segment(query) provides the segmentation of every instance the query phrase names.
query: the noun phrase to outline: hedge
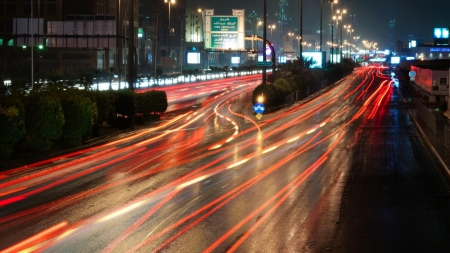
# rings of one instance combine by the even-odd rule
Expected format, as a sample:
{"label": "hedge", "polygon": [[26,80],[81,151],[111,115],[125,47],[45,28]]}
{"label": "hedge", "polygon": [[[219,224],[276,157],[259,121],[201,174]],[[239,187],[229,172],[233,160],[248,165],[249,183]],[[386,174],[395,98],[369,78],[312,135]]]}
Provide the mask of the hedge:
{"label": "hedge", "polygon": [[24,137],[26,133],[25,122],[25,111],[23,105],[20,101],[4,101],[0,106],[0,158],[7,158],[11,157],[15,146],[18,141]]}
{"label": "hedge", "polygon": [[27,136],[30,142],[27,146],[33,149],[48,149],[52,145],[51,140],[57,140],[62,134],[62,127],[65,121],[64,116],[59,98],[56,96],[46,92],[32,92],[27,96],[27,100],[25,108],[26,112],[26,116],[25,120],[27,132]]}

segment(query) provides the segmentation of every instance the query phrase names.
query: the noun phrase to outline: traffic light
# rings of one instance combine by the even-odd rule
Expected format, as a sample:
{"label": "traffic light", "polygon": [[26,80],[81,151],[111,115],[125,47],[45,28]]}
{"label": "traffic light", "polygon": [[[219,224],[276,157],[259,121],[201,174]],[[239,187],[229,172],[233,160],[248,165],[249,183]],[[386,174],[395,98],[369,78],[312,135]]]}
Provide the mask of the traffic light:
{"label": "traffic light", "polygon": [[26,49],[27,47],[27,45],[22,45],[22,49]]}
{"label": "traffic light", "polygon": [[44,45],[42,44],[40,44],[36,47],[40,50],[43,50],[44,49]]}

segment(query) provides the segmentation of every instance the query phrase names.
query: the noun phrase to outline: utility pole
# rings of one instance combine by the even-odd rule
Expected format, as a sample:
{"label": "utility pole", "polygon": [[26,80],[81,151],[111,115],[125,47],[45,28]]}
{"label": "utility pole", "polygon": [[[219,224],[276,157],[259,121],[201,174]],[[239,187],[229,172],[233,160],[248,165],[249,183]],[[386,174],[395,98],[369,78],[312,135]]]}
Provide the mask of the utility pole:
{"label": "utility pole", "polygon": [[304,66],[303,63],[303,58],[302,54],[303,50],[303,44],[302,40],[303,34],[303,0],[300,0],[300,57],[300,63],[302,67]]}
{"label": "utility pole", "polygon": [[156,75],[157,65],[157,60],[158,44],[157,46],[158,38],[158,34],[159,16],[160,15],[156,14],[156,24],[154,40],[155,41],[154,46],[154,57],[153,61],[154,63],[154,82],[156,82],[157,74]]}
{"label": "utility pole", "polygon": [[135,8],[135,0],[129,0],[130,6],[129,10],[130,10],[129,20],[128,47],[128,69],[129,87],[127,87],[131,90],[134,90],[135,72],[134,60],[135,50],[134,42],[135,38],[134,20]]}
{"label": "utility pole", "polygon": [[320,32],[319,30],[320,36],[320,52],[322,52],[322,28],[323,30],[322,25],[322,11],[323,5],[322,1],[324,0],[321,0],[320,3]]}
{"label": "utility pole", "polygon": [[31,50],[31,89],[35,88],[34,87],[34,38],[33,31],[34,33],[33,21],[33,17],[34,7],[33,8],[34,2],[35,1],[31,0],[31,19],[30,23],[31,29]]}
{"label": "utility pole", "polygon": [[[267,33],[266,35],[267,23],[267,9],[266,11],[267,0],[264,0],[264,19],[263,42],[263,62],[266,62],[267,57],[266,52],[266,45],[267,37],[266,39]],[[267,80],[266,79],[266,68],[267,67],[263,66],[262,80],[262,84],[266,84]],[[274,62],[271,64],[275,64]]]}

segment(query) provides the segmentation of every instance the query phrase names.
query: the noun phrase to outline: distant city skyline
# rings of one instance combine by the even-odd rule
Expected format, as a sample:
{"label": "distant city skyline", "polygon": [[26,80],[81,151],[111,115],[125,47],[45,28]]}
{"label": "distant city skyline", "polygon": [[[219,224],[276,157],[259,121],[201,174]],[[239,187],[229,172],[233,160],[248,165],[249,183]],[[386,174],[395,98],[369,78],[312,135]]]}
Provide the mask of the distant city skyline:
{"label": "distant city skyline", "polygon": [[[356,27],[353,35],[361,37],[361,40],[365,40],[377,42],[380,49],[388,48],[391,43],[389,24],[390,20],[396,20],[396,40],[406,42],[411,38],[417,39],[427,42],[433,42],[433,27],[450,27],[450,20],[447,16],[447,10],[450,5],[449,0],[417,1],[414,2],[405,0],[378,0],[375,4],[370,1],[352,0],[343,0],[334,5],[334,10],[341,9],[347,9],[347,18],[343,23],[350,23],[350,19],[349,15],[356,15]],[[254,11],[263,16],[263,0],[252,1],[232,0],[222,1],[200,0],[187,0],[186,5],[187,8],[207,8],[214,9],[216,15],[226,15],[231,14],[231,9],[245,9],[247,13]],[[310,1],[303,0],[303,31],[317,31],[319,28],[320,0]],[[300,23],[299,18],[299,4],[300,0],[288,0],[289,6],[288,16],[291,20],[291,30],[298,29]],[[331,12],[330,5],[327,0],[323,0],[323,30],[326,31],[328,26],[331,21]],[[268,8],[268,18],[273,19],[275,14],[278,10],[278,0],[267,0]],[[328,39],[324,37],[324,46]],[[255,2],[261,2],[256,7]]]}

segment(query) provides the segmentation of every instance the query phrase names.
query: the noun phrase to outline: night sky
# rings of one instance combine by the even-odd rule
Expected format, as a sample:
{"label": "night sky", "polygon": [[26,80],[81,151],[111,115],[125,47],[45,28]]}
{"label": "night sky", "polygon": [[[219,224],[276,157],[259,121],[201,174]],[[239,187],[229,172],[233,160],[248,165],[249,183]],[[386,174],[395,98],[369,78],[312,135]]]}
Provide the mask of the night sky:
{"label": "night sky", "polygon": [[[343,0],[336,4],[334,10],[347,8],[347,14],[356,15],[356,24],[354,35],[357,35],[364,39],[371,41],[376,41],[381,49],[387,48],[389,41],[389,32],[388,25],[390,20],[396,19],[397,40],[406,41],[410,38],[419,39],[425,42],[433,42],[433,27],[450,27],[450,0]],[[247,14],[254,10],[263,17],[263,0],[187,0],[187,8],[206,8],[215,10],[215,15],[231,15],[231,9],[245,9]],[[320,0],[303,0],[304,31],[314,31],[319,30]],[[292,19],[292,28],[297,29],[299,26],[300,0],[287,0],[289,5],[288,14]],[[323,0],[323,29],[326,30],[331,18],[331,10],[327,0]],[[268,19],[274,16],[275,10],[278,10],[278,0],[267,0],[268,6]],[[254,3],[260,3],[257,7]]]}

